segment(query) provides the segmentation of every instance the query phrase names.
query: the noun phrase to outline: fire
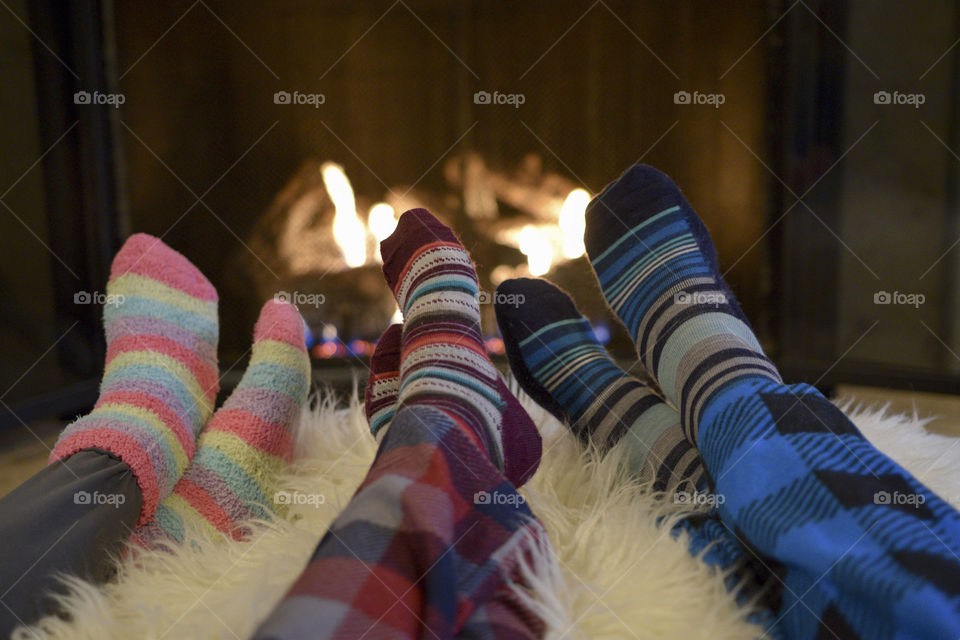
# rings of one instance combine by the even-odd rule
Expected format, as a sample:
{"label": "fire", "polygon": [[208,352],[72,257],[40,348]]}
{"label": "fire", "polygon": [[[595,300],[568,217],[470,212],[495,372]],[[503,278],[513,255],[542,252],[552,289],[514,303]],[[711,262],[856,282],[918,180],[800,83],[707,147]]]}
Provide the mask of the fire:
{"label": "fire", "polygon": [[368,225],[371,232],[378,242],[382,241],[391,235],[397,226],[397,222],[394,209],[387,203],[381,202],[372,206],[368,215]]}
{"label": "fire", "polygon": [[343,254],[346,264],[350,267],[358,267],[366,264],[366,229],[361,219],[357,214],[354,193],[350,183],[342,167],[334,162],[327,162],[322,165],[321,169],[325,187],[335,207],[335,214],[333,224],[333,236]]}
{"label": "fire", "polygon": [[374,258],[376,262],[382,262],[379,245],[381,242],[392,234],[398,224],[393,207],[386,203],[381,202],[372,206],[368,213],[367,228],[375,240]]}
{"label": "fire", "polygon": [[582,255],[585,251],[583,238],[585,227],[585,211],[590,199],[590,194],[583,189],[578,188],[571,191],[564,201],[559,214],[558,225],[562,233],[562,255],[568,259],[574,259]]}
{"label": "fire", "polygon": [[548,273],[553,261],[553,248],[549,240],[533,225],[525,225],[520,231],[518,238],[518,248],[527,258],[530,274],[534,276],[540,276]]}

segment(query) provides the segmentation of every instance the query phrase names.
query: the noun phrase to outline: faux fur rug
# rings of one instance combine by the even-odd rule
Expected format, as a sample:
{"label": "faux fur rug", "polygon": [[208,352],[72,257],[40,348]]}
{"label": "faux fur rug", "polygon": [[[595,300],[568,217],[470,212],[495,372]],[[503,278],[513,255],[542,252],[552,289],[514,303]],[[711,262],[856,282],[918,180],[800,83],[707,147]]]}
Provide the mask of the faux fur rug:
{"label": "faux fur rug", "polygon": [[[714,640],[762,637],[762,630],[747,621],[748,610],[738,606],[724,586],[723,577],[687,552],[686,541],[668,534],[672,516],[657,524],[659,516],[678,513],[678,506],[661,499],[623,473],[617,449],[601,460],[581,447],[563,426],[526,398],[522,399],[544,434],[544,458],[539,471],[522,493],[547,530],[552,548],[543,548],[528,569],[536,594],[535,610],[548,622],[551,638],[676,638]],[[84,639],[139,638],[219,638],[235,640],[248,638],[300,572],[323,532],[355,491],[376,450],[355,396],[348,408],[336,408],[330,397],[323,393],[303,415],[297,441],[297,461],[282,479],[279,490],[317,498],[292,506],[285,520],[259,524],[253,539],[244,543],[215,543],[196,537],[171,551],[139,555],[137,561],[120,563],[118,580],[102,587],[66,578],[71,592],[61,600],[70,619],[50,618],[16,632],[14,638]],[[886,415],[883,409],[861,410],[843,407],[870,439],[956,507],[960,499],[960,440],[927,432],[917,416]]]}

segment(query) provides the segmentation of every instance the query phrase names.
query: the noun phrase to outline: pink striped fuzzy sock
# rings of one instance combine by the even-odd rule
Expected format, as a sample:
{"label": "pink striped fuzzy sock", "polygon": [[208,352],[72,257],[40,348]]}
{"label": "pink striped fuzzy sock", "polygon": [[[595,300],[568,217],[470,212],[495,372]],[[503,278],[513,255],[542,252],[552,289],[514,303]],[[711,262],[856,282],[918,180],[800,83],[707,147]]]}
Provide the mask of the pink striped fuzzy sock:
{"label": "pink striped fuzzy sock", "polygon": [[183,540],[188,523],[215,539],[223,535],[239,540],[249,533],[243,522],[253,518],[269,520],[276,509],[274,489],[275,475],[291,459],[293,451],[292,431],[298,420],[309,389],[310,365],[305,346],[303,321],[296,308],[286,302],[271,300],[264,305],[256,326],[250,363],[238,386],[210,421],[197,442],[197,454],[170,496],[159,507],[154,521],[136,531],[135,538],[148,547],[163,539]]}
{"label": "pink striped fuzzy sock", "polygon": [[143,498],[139,524],[149,521],[161,501],[169,495],[194,455],[196,434],[211,415],[218,389],[216,354],[218,336],[217,295],[213,286],[187,259],[153,236],[137,233],[129,238],[115,257],[106,291],[104,318],[107,346],[106,364],[98,401],[93,411],[65,428],[51,454],[50,462],[61,461],[68,465],[70,455],[85,449],[99,449],[117,456],[129,466],[139,485]]}

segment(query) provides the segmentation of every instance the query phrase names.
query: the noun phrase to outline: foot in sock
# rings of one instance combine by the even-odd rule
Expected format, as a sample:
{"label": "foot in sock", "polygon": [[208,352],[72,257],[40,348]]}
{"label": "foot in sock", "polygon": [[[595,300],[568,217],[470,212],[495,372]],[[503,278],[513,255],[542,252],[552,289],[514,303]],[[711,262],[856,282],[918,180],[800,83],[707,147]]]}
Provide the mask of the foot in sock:
{"label": "foot in sock", "polygon": [[155,520],[134,533],[140,543],[149,547],[162,540],[182,541],[188,523],[216,539],[220,534],[240,540],[248,533],[241,523],[252,518],[269,519],[273,510],[275,474],[291,459],[293,451],[292,430],[297,422],[309,388],[310,367],[305,345],[303,320],[294,306],[272,299],[264,305],[255,329],[251,360],[238,386],[209,422],[198,440],[196,455],[170,496],[158,508]]}
{"label": "foot in sock", "polygon": [[106,289],[108,302],[104,309],[107,349],[105,369],[98,400],[92,412],[65,428],[51,454],[51,462],[65,459],[83,449],[96,449],[109,452],[125,462],[135,476],[143,496],[139,525],[151,520],[160,502],[168,496],[193,457],[196,436],[212,412],[218,388],[216,353],[218,336],[217,295],[213,286],[187,259],[152,236],[137,233],[129,238],[115,257]]}
{"label": "foot in sock", "polygon": [[529,417],[506,387],[486,353],[480,329],[477,276],[469,255],[452,231],[424,209],[415,209],[402,214],[395,232],[381,243],[384,275],[404,315],[398,410],[400,406],[429,405],[444,411],[485,451],[510,482],[519,487],[531,477],[539,464],[542,446],[539,433]]}
{"label": "foot in sock", "polygon": [[366,386],[364,403],[365,413],[372,433],[379,443],[385,431],[384,427],[390,423],[395,412],[400,383],[400,371],[402,324],[392,324],[379,338],[370,362],[370,375]]}
{"label": "foot in sock", "polygon": [[[778,625],[789,637],[960,637],[960,588],[954,576],[960,575],[960,514],[901,467],[874,447],[842,412],[810,385],[783,385],[775,368],[765,356],[718,271],[710,238],[679,190],[663,173],[640,165],[629,169],[588,206],[584,242],[607,301],[634,336],[640,358],[665,395],[680,408],[685,434],[695,443],[722,499],[716,510],[723,523],[766,565],[776,567],[782,611],[777,611]],[[876,495],[910,494],[916,509],[877,500]]]}
{"label": "foot in sock", "polygon": [[[573,430],[586,443],[593,442],[604,452],[622,441],[629,451],[629,465],[642,482],[651,481],[656,491],[672,491],[683,485],[699,488],[703,481],[703,470],[699,455],[683,434],[678,413],[657,396],[648,385],[628,374],[615,364],[596,339],[589,324],[565,292],[545,280],[514,279],[503,282],[497,289],[496,315],[512,371],[522,387],[530,396]],[[531,305],[507,303],[508,299],[530,301]]]}
{"label": "foot in sock", "polygon": [[625,325],[634,339],[641,362],[670,401],[679,408],[688,440],[697,443],[697,421],[705,400],[720,387],[745,378],[781,381],[778,372],[765,355],[730,291],[718,271],[715,252],[706,229],[678,189],[666,175],[650,167],[638,164],[627,171],[589,204],[586,216],[585,246],[607,302]]}

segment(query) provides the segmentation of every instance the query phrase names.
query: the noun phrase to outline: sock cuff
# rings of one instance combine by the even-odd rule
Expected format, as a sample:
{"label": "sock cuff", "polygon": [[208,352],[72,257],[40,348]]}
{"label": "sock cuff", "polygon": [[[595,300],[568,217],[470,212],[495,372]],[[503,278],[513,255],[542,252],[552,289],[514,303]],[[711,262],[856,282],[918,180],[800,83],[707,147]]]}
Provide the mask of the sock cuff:
{"label": "sock cuff", "polygon": [[[131,436],[119,430],[102,427],[91,429],[86,429],[67,434],[59,440],[51,452],[49,463],[64,461],[75,453],[87,449],[97,449],[108,452],[123,461],[129,467],[137,482],[142,496],[141,512],[137,522],[138,527],[144,525],[152,519],[159,504],[161,495],[168,495],[173,487],[167,481],[168,474],[161,470],[166,466],[161,464],[157,458],[158,451],[148,452]],[[182,469],[176,475],[177,479],[183,471]]]}

